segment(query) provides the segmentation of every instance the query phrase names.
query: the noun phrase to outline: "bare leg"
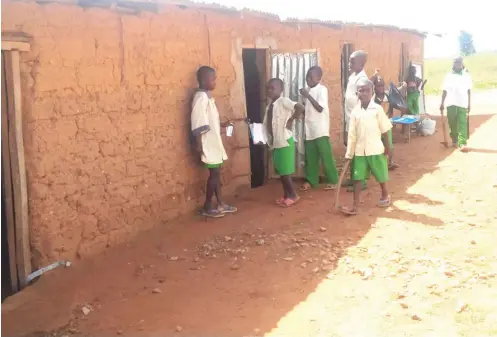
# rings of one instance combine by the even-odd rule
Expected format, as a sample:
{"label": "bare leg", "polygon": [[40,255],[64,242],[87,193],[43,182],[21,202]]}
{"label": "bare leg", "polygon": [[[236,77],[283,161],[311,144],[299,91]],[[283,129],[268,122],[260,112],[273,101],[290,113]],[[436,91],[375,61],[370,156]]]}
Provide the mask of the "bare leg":
{"label": "bare leg", "polygon": [[280,176],[281,184],[282,182],[283,194],[283,199],[287,199],[289,196],[289,194],[286,182],[285,181],[285,177],[287,176]]}
{"label": "bare leg", "polygon": [[362,181],[354,181],[354,185],[353,200],[353,210],[357,211],[357,206],[360,202],[360,195],[362,188],[361,189]]}
{"label": "bare leg", "polygon": [[297,194],[293,185],[292,177],[289,175],[284,175],[286,176],[281,176],[281,179],[284,186],[285,191],[286,189],[286,194],[285,198],[290,198],[288,199],[296,200],[297,198]]}
{"label": "bare leg", "polygon": [[217,194],[217,190],[218,186],[220,183],[220,169],[218,168],[210,168],[209,171],[209,176],[207,181],[206,192],[206,199],[204,204],[204,208],[207,212],[208,211],[213,209],[212,201],[212,197],[213,197],[215,193],[219,202],[219,195]]}
{"label": "bare leg", "polygon": [[386,185],[386,183],[382,183],[380,184],[381,190],[381,200],[385,200],[388,199],[389,196],[388,191]]}

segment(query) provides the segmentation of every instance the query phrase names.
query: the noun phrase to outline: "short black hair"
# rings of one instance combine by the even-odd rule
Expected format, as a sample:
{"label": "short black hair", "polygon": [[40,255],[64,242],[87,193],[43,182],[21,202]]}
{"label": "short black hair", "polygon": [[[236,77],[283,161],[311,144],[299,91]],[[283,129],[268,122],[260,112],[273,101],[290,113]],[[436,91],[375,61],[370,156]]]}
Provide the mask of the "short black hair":
{"label": "short black hair", "polygon": [[268,83],[277,82],[279,83],[277,84],[279,84],[282,91],[284,90],[284,84],[283,80],[282,80],[279,78],[271,78]]}
{"label": "short black hair", "polygon": [[308,73],[308,74],[312,72],[316,72],[320,79],[323,75],[323,71],[321,67],[317,66],[313,66],[309,68]]}
{"label": "short black hair", "polygon": [[201,66],[197,71],[196,75],[198,83],[200,84],[201,81],[207,74],[212,72],[215,73],[215,69],[212,68],[208,66]]}

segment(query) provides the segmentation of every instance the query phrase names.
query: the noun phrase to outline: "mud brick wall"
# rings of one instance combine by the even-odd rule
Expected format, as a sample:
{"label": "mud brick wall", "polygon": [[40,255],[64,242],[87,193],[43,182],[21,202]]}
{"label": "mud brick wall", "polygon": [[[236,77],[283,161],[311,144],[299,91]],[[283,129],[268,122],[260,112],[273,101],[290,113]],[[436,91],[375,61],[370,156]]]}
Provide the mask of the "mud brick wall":
{"label": "mud brick wall", "polygon": [[200,65],[211,65],[218,70],[218,87],[214,94],[222,119],[235,119],[235,137],[225,140],[229,160],[223,170],[223,183],[228,194],[249,184],[250,170],[247,127],[239,120],[245,117],[245,109],[241,55],[242,46],[265,46],[284,51],[297,51],[303,49],[319,49],[320,64],[324,70],[324,83],[330,89],[331,125],[332,139],[339,148],[342,126],[341,108],[340,59],[343,42],[353,43],[356,49],[364,49],[371,53],[367,71],[371,74],[379,67],[387,80],[397,81],[399,71],[401,43],[408,45],[411,60],[423,61],[423,40],[421,36],[393,29],[346,27],[337,29],[315,24],[287,24],[267,17],[245,14],[166,6],[157,13],[143,11],[137,14],[128,14],[105,8],[83,8],[71,3],[40,3],[8,0],[2,3],[2,32],[19,31],[32,35],[31,51],[21,54],[21,66],[24,124],[24,134],[33,262],[36,267],[60,258],[85,257],[130,239],[138,233],[193,210],[202,200],[206,174],[191,152],[188,139],[189,121],[189,106],[192,90],[196,85],[195,72]]}

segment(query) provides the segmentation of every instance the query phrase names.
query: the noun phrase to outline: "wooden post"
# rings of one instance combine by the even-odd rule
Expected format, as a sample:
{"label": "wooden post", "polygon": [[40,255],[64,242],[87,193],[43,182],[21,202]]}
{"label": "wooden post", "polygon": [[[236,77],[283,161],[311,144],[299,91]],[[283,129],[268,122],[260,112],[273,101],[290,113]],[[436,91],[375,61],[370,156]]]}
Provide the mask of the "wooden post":
{"label": "wooden post", "polygon": [[20,65],[20,56],[18,50],[12,50],[5,53],[5,57],[7,93],[7,104],[10,154],[11,162],[12,183],[14,198],[14,213],[16,233],[15,232],[16,248],[16,254],[20,287],[23,288],[27,277],[31,271],[31,259],[29,229],[28,203],[26,182],[25,161],[24,155],[23,136],[22,109],[21,102]]}
{"label": "wooden post", "polygon": [[1,114],[2,165],[2,178],[4,183],[5,203],[5,216],[6,220],[8,249],[11,286],[11,292],[15,293],[19,290],[17,264],[16,254],[15,233],[14,208],[12,187],[11,166],[7,113],[7,95],[4,56],[2,51],[1,76],[2,83]]}

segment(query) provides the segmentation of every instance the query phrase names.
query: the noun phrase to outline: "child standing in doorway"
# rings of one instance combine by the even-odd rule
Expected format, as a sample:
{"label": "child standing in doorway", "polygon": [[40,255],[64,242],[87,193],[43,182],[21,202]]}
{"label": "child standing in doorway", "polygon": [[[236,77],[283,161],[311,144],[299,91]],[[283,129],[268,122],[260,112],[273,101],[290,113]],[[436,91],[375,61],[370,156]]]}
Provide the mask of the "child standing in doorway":
{"label": "child standing in doorway", "polygon": [[[221,167],[224,161],[228,159],[222,142],[220,130],[227,123],[221,124],[219,114],[213,97],[211,93],[216,88],[216,73],[214,69],[206,66],[201,66],[197,72],[197,79],[199,87],[194,96],[193,100],[191,118],[192,132],[196,139],[197,149],[201,156],[201,160],[209,171],[209,177],[207,181],[205,202],[201,214],[207,217],[218,218],[222,217],[227,213],[235,213],[237,208],[223,202],[221,195]],[[216,194],[217,202],[217,207],[213,207],[212,198]]]}
{"label": "child standing in doorway", "polygon": [[334,190],[338,181],[338,174],[329,137],[329,130],[330,120],[328,104],[328,91],[326,87],[320,83],[323,75],[322,68],[315,66],[309,69],[306,76],[306,81],[309,88],[303,88],[299,91],[305,100],[305,175],[306,181],[299,189],[306,192],[310,187],[316,187],[319,185],[320,165],[320,160],[323,164],[326,181],[325,190]]}
{"label": "child standing in doorway", "polygon": [[269,146],[272,151],[272,157],[275,170],[280,177],[283,189],[283,197],[276,200],[276,204],[282,207],[290,207],[297,203],[299,198],[293,185],[292,176],[295,170],[295,146],[292,131],[293,121],[304,113],[304,106],[287,98],[282,96],[284,85],[283,81],[277,78],[273,78],[268,82],[267,89],[267,95],[271,102],[267,108],[263,124],[266,137]]}
{"label": "child standing in doorway", "polygon": [[[369,55],[363,50],[359,50],[352,53],[349,59],[349,70],[353,73],[349,76],[345,96],[345,140],[346,146],[348,141],[348,135],[350,123],[350,117],[355,107],[360,103],[357,94],[357,85],[360,80],[367,80],[368,77],[364,69]],[[353,162],[350,168],[350,179],[343,184],[348,187],[348,191],[350,192],[354,191],[354,187],[355,185],[352,177],[353,167]],[[361,186],[364,191],[367,188],[366,181],[362,181]]]}
{"label": "child standing in doorway", "polygon": [[388,131],[392,128],[392,124],[386,115],[382,107],[374,102],[372,98],[373,94],[373,83],[367,79],[362,79],[357,83],[358,91],[358,95],[360,104],[351,112],[346,155],[346,160],[351,160],[354,168],[352,174],[355,186],[352,207],[340,207],[342,212],[349,215],[356,215],[359,202],[361,189],[360,188],[361,181],[368,179],[371,172],[381,187],[381,197],[378,203],[378,207],[387,207],[391,205],[391,200],[387,190],[386,184],[388,177],[387,157],[389,156],[390,148],[388,138]]}

